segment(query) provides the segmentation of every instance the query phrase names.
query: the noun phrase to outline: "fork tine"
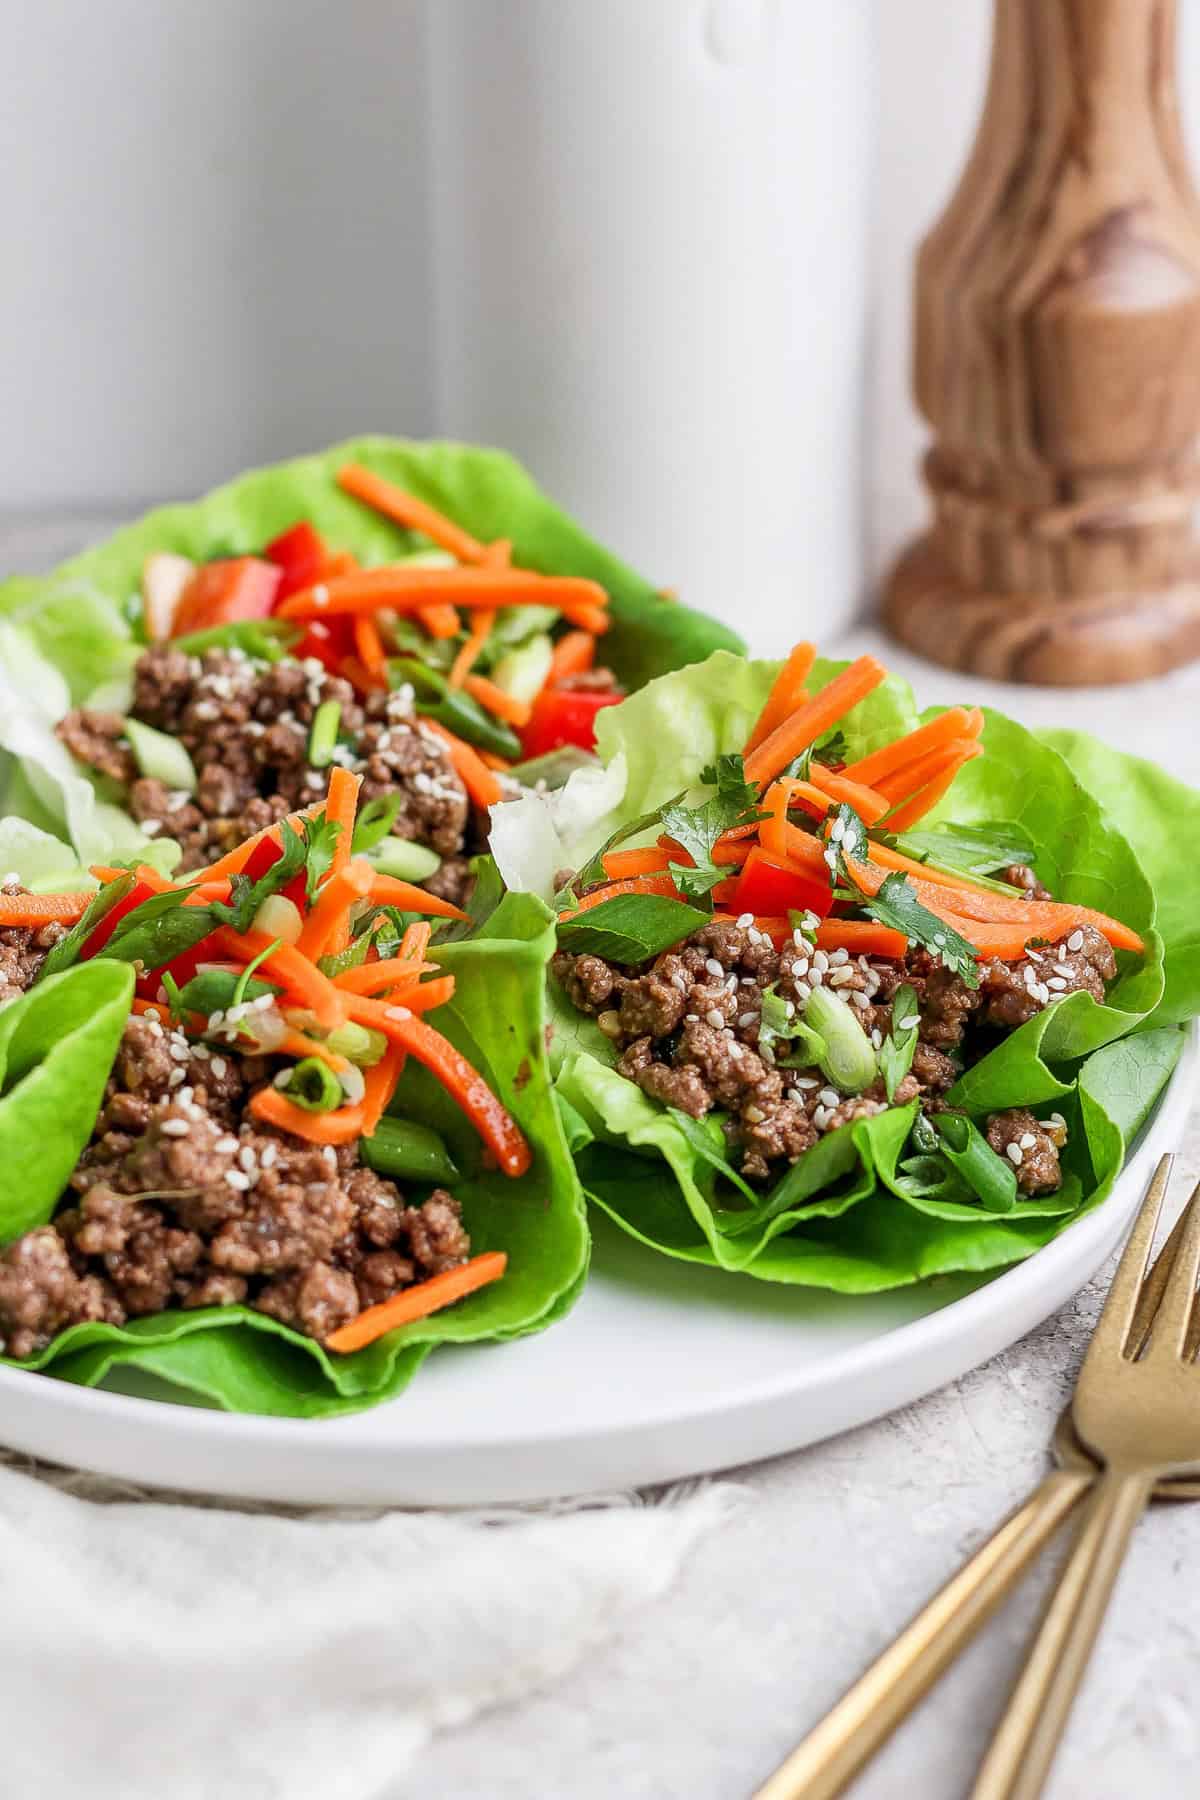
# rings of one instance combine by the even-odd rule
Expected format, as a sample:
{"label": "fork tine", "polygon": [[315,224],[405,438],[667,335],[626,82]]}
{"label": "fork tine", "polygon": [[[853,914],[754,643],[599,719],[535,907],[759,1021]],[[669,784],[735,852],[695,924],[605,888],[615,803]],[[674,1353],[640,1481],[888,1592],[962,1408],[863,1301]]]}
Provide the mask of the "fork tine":
{"label": "fork tine", "polygon": [[1200,1351],[1200,1302],[1194,1304],[1183,1353],[1183,1360],[1189,1363],[1195,1361]]}
{"label": "fork tine", "polygon": [[[1181,1243],[1186,1224],[1186,1213],[1181,1213],[1159,1251],[1142,1284],[1126,1346],[1126,1355],[1135,1360],[1148,1341],[1157,1312],[1167,1285],[1170,1270]],[[1200,1311],[1195,1318],[1195,1328],[1200,1334]],[[1195,1348],[1200,1349],[1200,1338]]]}
{"label": "fork tine", "polygon": [[1181,1217],[1183,1227],[1178,1249],[1171,1264],[1167,1285],[1152,1330],[1150,1355],[1160,1348],[1163,1354],[1178,1357],[1183,1354],[1194,1307],[1197,1276],[1200,1271],[1200,1185],[1196,1186]]}
{"label": "fork tine", "polygon": [[1095,1357],[1121,1356],[1131,1333],[1160,1211],[1169,1184],[1174,1158],[1170,1153],[1160,1160],[1134,1223],[1085,1359],[1085,1364]]}

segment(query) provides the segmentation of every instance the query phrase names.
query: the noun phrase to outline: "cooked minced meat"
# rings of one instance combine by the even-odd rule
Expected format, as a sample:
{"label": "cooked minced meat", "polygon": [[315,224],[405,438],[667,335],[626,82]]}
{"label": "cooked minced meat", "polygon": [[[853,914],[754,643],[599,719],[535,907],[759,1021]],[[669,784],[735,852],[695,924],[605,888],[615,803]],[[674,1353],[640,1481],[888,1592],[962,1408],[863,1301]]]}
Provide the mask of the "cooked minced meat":
{"label": "cooked minced meat", "polygon": [[464,855],[472,817],[468,795],[443,742],[413,714],[409,689],[357,699],[352,687],[314,659],[258,664],[237,651],[210,650],[197,659],[167,644],[145,651],[136,666],[133,717],[180,740],[198,772],[194,796],[137,773],[117,715],[85,711],[71,712],[58,727],[60,738],[82,761],[128,784],[130,810],[146,831],[174,838],[182,845],[181,870],[199,868],[265,826],[322,796],[328,776],[308,764],[307,748],[313,715],[325,700],[340,705],[341,759],[363,775],[362,802],[395,794],[402,800],[392,834],[428,845],[453,864],[440,889],[459,897],[467,881]]}
{"label": "cooked minced meat", "polygon": [[1045,1124],[1027,1109],[1013,1109],[992,1115],[987,1124],[986,1137],[992,1149],[1012,1163],[1020,1190],[1030,1196],[1056,1191],[1061,1184],[1059,1150],[1065,1139],[1065,1131],[1059,1120]]}
{"label": "cooked minced meat", "polygon": [[[911,1070],[896,1087],[894,1105],[918,1099],[925,1111],[938,1111],[958,1076],[964,1049],[978,1054],[996,1028],[1008,1029],[1069,992],[1083,990],[1100,999],[1117,969],[1107,941],[1088,927],[1016,964],[984,963],[977,989],[915,945],[902,962],[819,950],[796,935],[779,951],[753,925],[713,920],[676,948],[639,967],[618,965],[594,954],[557,953],[552,970],[575,1008],[593,1016],[616,1047],[620,1071],[652,1097],[699,1120],[715,1109],[726,1115],[725,1129],[747,1179],[767,1180],[838,1125],[882,1111],[888,1103],[882,1079],[858,1097],[840,1094],[817,1068],[781,1069],[760,1045],[763,992],[770,987],[800,1009],[813,985],[825,983],[851,1005],[877,1048],[891,1028],[893,996],[903,984],[915,991],[919,1023]],[[1022,1182],[1040,1179],[1050,1162],[1038,1154]]]}
{"label": "cooked minced meat", "polygon": [[[20,996],[31,984],[41,967],[49,950],[65,933],[64,926],[53,922],[37,928],[19,927],[0,928],[0,1006]],[[23,891],[17,882],[0,884],[0,894],[15,895]]]}
{"label": "cooked minced meat", "polygon": [[24,1235],[0,1254],[0,1351],[15,1358],[30,1356],[71,1323],[99,1319],[114,1323],[173,1307],[219,1306],[242,1302],[321,1339],[372,1304],[469,1258],[470,1244],[456,1199],[439,1189],[419,1206],[407,1206],[395,1185],[357,1162],[357,1147],[321,1148],[259,1126],[245,1104],[272,1071],[264,1059],[224,1055],[143,1014],[128,1021],[92,1139],[72,1177],[73,1203],[50,1224]]}

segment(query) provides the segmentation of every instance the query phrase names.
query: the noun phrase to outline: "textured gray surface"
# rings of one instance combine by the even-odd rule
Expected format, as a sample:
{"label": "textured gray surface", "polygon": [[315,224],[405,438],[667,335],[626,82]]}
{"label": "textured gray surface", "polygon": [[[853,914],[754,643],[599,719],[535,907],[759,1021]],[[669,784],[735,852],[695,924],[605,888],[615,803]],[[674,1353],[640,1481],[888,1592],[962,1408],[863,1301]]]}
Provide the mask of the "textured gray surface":
{"label": "textured gray surface", "polygon": [[[674,1592],[568,1682],[435,1743],[405,1793],[459,1800],[526,1800],[529,1795],[571,1796],[573,1800],[740,1800],[1041,1475],[1050,1436],[1107,1286],[1108,1271],[1061,1312],[1003,1355],[913,1407],[814,1449],[742,1472],[747,1504],[693,1556]],[[1050,1789],[1051,1800],[1131,1800],[1149,1793],[1200,1794],[1200,1631],[1194,1599],[1200,1555],[1200,1511],[1159,1506],[1141,1528]],[[854,1792],[864,1800],[954,1800],[964,1793],[1018,1662],[1051,1558],[897,1737]],[[1080,725],[1200,782],[1200,736],[1195,729],[1200,667],[1139,688],[1086,692],[999,689],[916,664],[888,647],[890,663],[913,675],[924,699],[993,699],[1028,722]],[[58,521],[0,533],[6,567],[36,567],[68,552],[98,529],[93,521]],[[1200,1174],[1200,1128],[1193,1124],[1184,1147],[1177,1187]],[[864,631],[847,646],[880,648],[878,637]]]}

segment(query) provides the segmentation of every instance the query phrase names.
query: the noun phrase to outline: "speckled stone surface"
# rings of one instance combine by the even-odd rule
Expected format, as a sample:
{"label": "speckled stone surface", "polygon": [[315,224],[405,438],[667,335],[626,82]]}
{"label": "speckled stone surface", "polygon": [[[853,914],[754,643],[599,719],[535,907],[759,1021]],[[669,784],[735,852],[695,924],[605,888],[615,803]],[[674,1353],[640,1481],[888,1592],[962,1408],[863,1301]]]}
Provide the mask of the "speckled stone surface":
{"label": "speckled stone surface", "polygon": [[[823,1445],[740,1473],[746,1503],[693,1557],[673,1592],[567,1682],[436,1742],[399,1794],[451,1800],[527,1800],[530,1795],[596,1800],[741,1800],[1045,1471],[1049,1440],[1108,1285],[1108,1269],[1067,1307],[1001,1356],[915,1406]],[[1142,1795],[1200,1795],[1200,1607],[1200,1508],[1159,1505],[1140,1529],[1049,1790],[1051,1800],[1141,1800]],[[940,1686],[853,1791],[864,1800],[954,1800],[965,1794],[1033,1622],[1052,1556]],[[1087,692],[1001,688],[930,668],[888,647],[889,662],[914,678],[925,701],[993,700],[1030,724],[1078,724],[1200,783],[1200,665],[1145,686]],[[6,568],[44,566],[100,532],[99,521],[73,519],[0,530]],[[1200,1127],[1194,1122],[1182,1147],[1177,1192],[1200,1175]],[[863,630],[844,647],[881,649],[879,635]]]}

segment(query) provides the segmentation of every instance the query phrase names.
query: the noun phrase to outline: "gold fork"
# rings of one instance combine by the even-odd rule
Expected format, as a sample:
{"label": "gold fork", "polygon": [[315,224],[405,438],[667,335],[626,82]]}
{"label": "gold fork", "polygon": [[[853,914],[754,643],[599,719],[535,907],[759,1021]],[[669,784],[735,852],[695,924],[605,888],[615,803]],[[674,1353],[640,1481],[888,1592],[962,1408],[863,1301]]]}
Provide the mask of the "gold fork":
{"label": "gold fork", "polygon": [[[833,1800],[873,1756],[996,1609],[1034,1557],[1093,1486],[1098,1474],[1095,1463],[1075,1452],[1062,1458],[1066,1465],[1048,1475],[1035,1492],[943,1588],[757,1791],[754,1800]],[[1144,1346],[1184,1236],[1188,1215],[1182,1215],[1143,1282],[1140,1273],[1169,1180],[1173,1159],[1164,1156],[1150,1185],[1119,1272],[1124,1273],[1131,1254],[1140,1258],[1135,1311],[1127,1342],[1128,1354],[1137,1355]],[[1200,1311],[1197,1307],[1185,1356],[1200,1350]],[[1073,1441],[1066,1414],[1057,1441],[1068,1449]],[[1115,1283],[1097,1331],[1105,1328],[1116,1293]],[[1145,1222],[1147,1229],[1139,1249],[1137,1235]]]}

